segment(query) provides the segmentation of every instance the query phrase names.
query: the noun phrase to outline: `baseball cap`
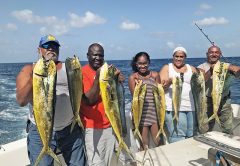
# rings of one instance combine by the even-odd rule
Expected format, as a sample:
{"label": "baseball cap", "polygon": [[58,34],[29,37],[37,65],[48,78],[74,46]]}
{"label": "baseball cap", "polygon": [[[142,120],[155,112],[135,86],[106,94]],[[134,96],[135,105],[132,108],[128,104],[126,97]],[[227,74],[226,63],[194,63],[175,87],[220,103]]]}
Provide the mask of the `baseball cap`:
{"label": "baseball cap", "polygon": [[39,44],[39,46],[41,46],[46,43],[50,42],[54,42],[55,43],[59,46],[60,46],[59,41],[52,35],[51,34],[41,37]]}
{"label": "baseball cap", "polygon": [[184,55],[187,55],[187,52],[185,48],[183,47],[177,47],[173,50],[173,54],[176,54],[174,53],[178,51],[182,51],[186,54]]}

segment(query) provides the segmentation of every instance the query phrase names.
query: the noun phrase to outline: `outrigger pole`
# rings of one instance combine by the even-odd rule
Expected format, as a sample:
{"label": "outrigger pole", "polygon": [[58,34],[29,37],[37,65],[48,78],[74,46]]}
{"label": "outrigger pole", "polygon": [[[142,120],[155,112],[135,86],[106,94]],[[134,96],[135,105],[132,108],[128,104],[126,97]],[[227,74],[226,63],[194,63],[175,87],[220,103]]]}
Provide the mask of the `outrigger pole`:
{"label": "outrigger pole", "polygon": [[[208,36],[208,35],[203,32],[202,28],[200,28],[197,24],[196,22],[195,24],[197,27],[207,39],[211,44],[212,46],[216,46],[213,41],[210,40]],[[224,61],[228,62],[227,58],[225,58],[221,53],[221,57],[225,60]]]}

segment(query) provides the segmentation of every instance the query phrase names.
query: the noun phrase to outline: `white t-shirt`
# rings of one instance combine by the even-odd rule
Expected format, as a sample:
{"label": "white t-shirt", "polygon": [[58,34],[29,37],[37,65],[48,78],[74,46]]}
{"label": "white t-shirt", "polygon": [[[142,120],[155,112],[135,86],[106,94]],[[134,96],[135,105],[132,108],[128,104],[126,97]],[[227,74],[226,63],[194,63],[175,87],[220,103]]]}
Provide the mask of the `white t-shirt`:
{"label": "white t-shirt", "polygon": [[[182,90],[181,100],[180,109],[179,111],[195,111],[193,97],[191,89],[190,81],[191,81],[192,74],[192,70],[190,66],[191,65],[186,64],[187,68],[187,71],[185,72],[183,77],[184,77],[183,81]],[[169,111],[173,111],[172,100],[172,85],[170,85],[170,86],[166,92],[165,91],[166,107],[167,107],[166,110]],[[173,64],[171,63],[169,63],[169,78],[178,77],[180,77],[180,73],[176,72],[173,67]]]}

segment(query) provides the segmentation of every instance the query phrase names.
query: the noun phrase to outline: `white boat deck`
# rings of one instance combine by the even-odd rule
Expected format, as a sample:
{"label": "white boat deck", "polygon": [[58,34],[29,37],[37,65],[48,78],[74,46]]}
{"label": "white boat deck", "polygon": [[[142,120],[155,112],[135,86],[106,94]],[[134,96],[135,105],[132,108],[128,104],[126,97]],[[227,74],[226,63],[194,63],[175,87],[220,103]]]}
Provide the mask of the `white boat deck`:
{"label": "white boat deck", "polygon": [[29,165],[29,160],[27,154],[27,148],[26,144],[27,142],[26,138],[13,142],[9,143],[10,144],[3,145],[1,149],[0,150],[0,165],[3,166],[24,166]]}

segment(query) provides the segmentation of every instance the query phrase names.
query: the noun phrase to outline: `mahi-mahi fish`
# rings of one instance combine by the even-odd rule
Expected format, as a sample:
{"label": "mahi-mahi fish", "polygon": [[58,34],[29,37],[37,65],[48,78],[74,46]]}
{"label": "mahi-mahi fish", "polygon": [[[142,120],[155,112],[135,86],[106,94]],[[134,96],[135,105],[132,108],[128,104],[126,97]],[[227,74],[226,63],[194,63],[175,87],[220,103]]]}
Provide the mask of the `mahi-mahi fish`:
{"label": "mahi-mahi fish", "polygon": [[214,66],[212,78],[212,80],[213,86],[211,95],[212,93],[213,111],[213,115],[207,120],[209,121],[215,118],[218,123],[220,123],[220,121],[218,115],[218,110],[221,102],[223,90],[227,73],[228,72],[229,64],[227,63],[222,62],[218,61]]}
{"label": "mahi-mahi fish", "polygon": [[56,67],[54,61],[50,60],[48,61],[44,60],[46,59],[40,58],[36,64],[33,71],[33,111],[36,124],[39,133],[43,146],[43,147],[34,165],[38,165],[41,160],[45,154],[47,154],[54,158],[59,164],[61,162],[60,161],[49,145],[51,141],[52,137],[53,126],[54,116],[55,107],[56,91]]}
{"label": "mahi-mahi fish", "polygon": [[166,135],[164,129],[164,123],[166,111],[166,107],[165,94],[162,84],[157,84],[156,88],[154,85],[153,90],[153,92],[155,105],[157,116],[159,128],[159,130],[156,136],[156,138],[158,138],[160,134],[164,134],[163,135],[166,139]]}
{"label": "mahi-mahi fish", "polygon": [[106,115],[109,120],[113,130],[116,136],[118,141],[119,146],[118,144],[117,156],[118,158],[122,149],[124,149],[133,159],[133,156],[128,147],[124,141],[122,135],[121,125],[121,121],[120,117],[118,100],[116,84],[116,80],[114,76],[114,74],[115,70],[111,66],[109,67],[107,63],[104,63],[100,70],[100,75],[99,80],[101,97],[102,99]]}
{"label": "mahi-mahi fish", "polygon": [[121,122],[122,128],[122,134],[124,138],[127,134],[127,126],[126,122],[125,109],[125,92],[124,87],[121,81],[120,83],[116,77],[117,82],[116,80],[117,93],[118,99],[118,100],[120,115]]}
{"label": "mahi-mahi fish", "polygon": [[178,114],[180,107],[181,101],[182,89],[182,85],[183,83],[180,77],[173,77],[172,82],[172,102],[174,113],[173,121],[175,118],[178,123]]}
{"label": "mahi-mahi fish", "polygon": [[74,57],[72,58],[67,58],[65,62],[66,72],[67,73],[68,85],[69,92],[71,104],[74,117],[74,119],[72,123],[71,130],[72,131],[76,123],[77,122],[79,126],[83,129],[84,128],[79,115],[80,109],[80,105],[82,97],[83,92],[82,87],[82,74],[81,65],[78,58],[74,55]]}
{"label": "mahi-mahi fish", "polygon": [[141,119],[143,106],[145,98],[147,88],[145,83],[144,85],[142,80],[138,80],[134,89],[133,97],[132,102],[132,108],[131,108],[133,116],[134,128],[134,135],[135,137],[138,136],[142,143],[142,137],[139,130],[139,127]]}
{"label": "mahi-mahi fish", "polygon": [[202,134],[207,132],[209,128],[208,124],[207,107],[207,102],[205,90],[205,79],[203,74],[200,70],[199,72],[194,72],[192,75],[190,85],[191,83],[191,89],[193,96],[195,109],[197,118],[198,128],[200,133]]}

